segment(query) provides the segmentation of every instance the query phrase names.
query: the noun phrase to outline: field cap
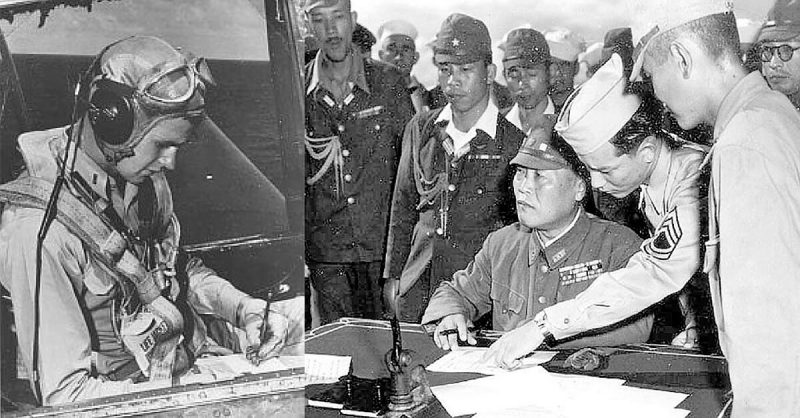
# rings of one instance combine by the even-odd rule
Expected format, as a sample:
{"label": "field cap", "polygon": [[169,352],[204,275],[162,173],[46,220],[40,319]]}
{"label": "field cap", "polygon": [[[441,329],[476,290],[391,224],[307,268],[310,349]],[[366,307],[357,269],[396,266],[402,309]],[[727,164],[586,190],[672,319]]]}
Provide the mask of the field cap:
{"label": "field cap", "polygon": [[758,38],[758,42],[774,42],[787,41],[800,35],[800,3],[796,0],[777,0],[773,7],[769,11]]}
{"label": "field cap", "polygon": [[543,34],[533,29],[527,28],[519,28],[511,31],[508,35],[503,45],[504,55],[503,62],[505,67],[509,68],[513,66],[530,67],[539,64],[545,64],[550,62],[550,50]]}
{"label": "field cap", "polygon": [[630,79],[633,81],[638,79],[646,49],[653,39],[670,30],[706,16],[723,13],[733,12],[733,3],[729,0],[642,0],[634,3],[631,13],[633,17],[632,30],[632,36],[635,46],[633,56],[634,63]]}
{"label": "field cap", "polygon": [[433,43],[433,49],[435,62],[440,63],[444,62],[458,64],[464,64],[484,60],[491,61],[491,40],[488,29],[483,22],[470,16],[458,13],[454,13],[447,17],[443,23]]}
{"label": "field cap", "polygon": [[625,94],[627,82],[621,57],[615,53],[591,78],[582,85],[568,98],[555,126],[556,131],[569,143],[578,155],[585,155],[595,151],[612,138],[628,121],[640,106],[641,100],[636,94]]}

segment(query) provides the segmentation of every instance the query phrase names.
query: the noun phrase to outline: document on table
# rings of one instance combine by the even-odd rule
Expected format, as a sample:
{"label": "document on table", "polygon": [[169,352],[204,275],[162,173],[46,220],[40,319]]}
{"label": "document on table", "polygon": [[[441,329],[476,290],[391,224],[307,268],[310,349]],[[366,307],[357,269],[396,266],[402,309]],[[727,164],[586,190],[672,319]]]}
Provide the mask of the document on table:
{"label": "document on table", "polygon": [[[460,346],[425,368],[432,372],[445,372],[478,373],[492,375],[509,372],[509,371],[486,363],[481,360],[488,348],[484,347],[468,347]],[[522,359],[522,368],[530,367],[545,363],[549,361],[555,356],[556,352],[552,351],[537,351],[530,355]]]}
{"label": "document on table", "polygon": [[609,417],[638,418],[642,416],[664,418],[685,418],[689,411],[674,408],[689,395],[685,394],[623,386],[624,380],[575,375],[552,374],[540,367],[531,367],[510,372],[448,385],[433,387],[432,391],[448,412],[453,416],[474,414],[478,417],[514,417],[531,415],[527,412],[520,415],[520,411],[536,411],[536,417]]}
{"label": "document on table", "polygon": [[305,353],[305,371],[307,384],[324,384],[337,382],[339,378],[348,374],[351,366],[351,356],[343,356],[316,354]]}
{"label": "document on table", "polygon": [[271,358],[262,362],[256,366],[246,359],[245,354],[235,354],[224,356],[214,356],[199,358],[191,369],[179,378],[181,384],[204,383],[234,379],[245,374],[258,374],[304,367],[304,356],[283,356]]}

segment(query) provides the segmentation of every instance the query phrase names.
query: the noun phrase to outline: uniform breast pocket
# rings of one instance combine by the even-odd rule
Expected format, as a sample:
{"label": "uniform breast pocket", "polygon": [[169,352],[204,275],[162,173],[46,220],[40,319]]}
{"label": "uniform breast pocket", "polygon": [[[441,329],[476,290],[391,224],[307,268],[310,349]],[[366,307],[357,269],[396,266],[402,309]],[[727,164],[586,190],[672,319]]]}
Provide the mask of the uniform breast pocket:
{"label": "uniform breast pocket", "polygon": [[352,118],[362,131],[370,135],[379,136],[383,134],[391,128],[383,105],[376,105],[378,106],[369,107],[359,111],[353,112],[351,116]]}
{"label": "uniform breast pocket", "polygon": [[493,303],[493,307],[496,316],[509,317],[523,314],[524,312],[525,298],[507,287],[493,282],[490,295]]}
{"label": "uniform breast pocket", "polygon": [[470,159],[461,172],[461,181],[465,199],[472,201],[483,200],[490,204],[499,199],[497,195],[502,195],[511,190],[510,187],[511,183],[503,167],[508,165],[503,161],[493,157],[502,157],[498,155],[493,155],[469,154]]}

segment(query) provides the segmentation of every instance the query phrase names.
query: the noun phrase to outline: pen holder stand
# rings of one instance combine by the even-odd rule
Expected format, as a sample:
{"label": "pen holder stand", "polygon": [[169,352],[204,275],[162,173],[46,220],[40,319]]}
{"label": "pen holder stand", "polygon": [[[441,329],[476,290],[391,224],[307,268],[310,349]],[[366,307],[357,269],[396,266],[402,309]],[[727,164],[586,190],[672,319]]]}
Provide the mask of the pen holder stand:
{"label": "pen holder stand", "polygon": [[384,360],[390,373],[390,384],[388,400],[388,410],[384,417],[392,417],[413,416],[415,412],[422,410],[432,401],[433,397],[424,367],[420,365],[413,368],[409,367],[412,360],[412,352],[408,350],[401,350],[395,361],[394,351],[390,350],[385,356]]}

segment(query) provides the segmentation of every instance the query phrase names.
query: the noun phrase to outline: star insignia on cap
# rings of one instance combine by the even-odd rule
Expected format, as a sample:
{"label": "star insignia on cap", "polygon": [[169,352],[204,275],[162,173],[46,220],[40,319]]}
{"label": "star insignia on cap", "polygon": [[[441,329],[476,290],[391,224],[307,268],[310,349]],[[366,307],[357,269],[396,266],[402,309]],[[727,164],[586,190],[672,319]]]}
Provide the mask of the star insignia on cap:
{"label": "star insignia on cap", "polygon": [[454,38],[452,41],[452,45],[455,47],[458,47],[460,44],[460,40],[458,38]]}

